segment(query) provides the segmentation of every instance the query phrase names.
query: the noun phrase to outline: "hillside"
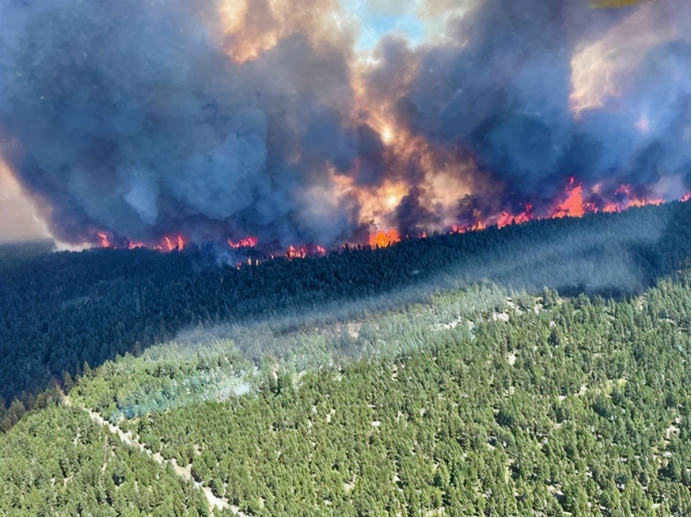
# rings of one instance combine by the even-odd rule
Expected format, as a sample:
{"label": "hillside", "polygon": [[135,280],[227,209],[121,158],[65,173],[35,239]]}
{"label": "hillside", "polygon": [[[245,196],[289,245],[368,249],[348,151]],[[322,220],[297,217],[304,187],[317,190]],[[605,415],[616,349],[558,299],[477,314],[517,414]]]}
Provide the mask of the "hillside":
{"label": "hillside", "polygon": [[[617,297],[638,294],[654,284],[658,278],[689,267],[690,203],[675,203],[631,209],[624,212],[539,221],[476,232],[407,240],[385,249],[348,249],[325,256],[297,260],[277,259],[251,267],[217,266],[215,250],[206,247],[165,254],[144,249],[22,254],[16,247],[0,247],[0,356],[0,395],[8,406],[16,398],[28,409],[42,390],[83,372],[85,362],[94,367],[128,353],[138,356],[152,344],[165,343],[190,326],[232,323],[277,326],[276,322],[294,318],[287,327],[304,325],[303,314],[326,321],[357,317],[425,299],[432,293],[444,293],[486,278],[504,287],[539,292],[545,285],[565,296],[583,293]],[[264,351],[253,351],[249,344],[242,349],[258,363]]]}
{"label": "hillside", "polygon": [[[84,373],[66,396],[53,388],[40,396],[36,406],[0,439],[0,513],[7,515],[196,515],[200,514],[291,515],[690,515],[690,276],[686,272],[638,296],[619,301],[581,296],[565,300],[549,289],[536,296],[484,283],[360,319],[284,333],[291,352],[266,356],[259,368],[246,358],[222,325],[193,331],[168,344],[152,347],[138,358],[128,355]],[[233,332],[265,336],[273,330],[238,326]]]}
{"label": "hillside", "polygon": [[26,390],[0,413],[0,512],[5,515],[628,515],[690,515],[690,203],[675,203],[623,212],[540,222],[461,235],[439,235],[377,250],[345,250],[326,257],[271,261],[240,269],[216,266],[208,249],[166,254],[145,250],[96,250],[80,253],[45,254],[40,246],[3,248],[4,394]]}
{"label": "hillside", "polygon": [[0,0],[0,517],[7,516],[692,516],[692,120],[692,2],[675,0],[125,0]]}

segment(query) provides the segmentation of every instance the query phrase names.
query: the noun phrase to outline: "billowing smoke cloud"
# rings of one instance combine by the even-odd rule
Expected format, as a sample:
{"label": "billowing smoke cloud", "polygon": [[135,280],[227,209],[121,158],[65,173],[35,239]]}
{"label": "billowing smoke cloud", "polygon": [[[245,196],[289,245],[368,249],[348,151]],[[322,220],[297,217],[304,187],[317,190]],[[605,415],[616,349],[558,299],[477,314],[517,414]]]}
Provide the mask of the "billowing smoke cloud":
{"label": "billowing smoke cloud", "polygon": [[[690,173],[690,74],[689,3],[657,2],[634,9],[595,10],[580,1],[488,0],[477,4],[448,24],[448,44],[428,47],[417,52],[417,72],[407,93],[397,100],[395,108],[396,120],[412,132],[440,145],[463,147],[476,158],[478,166],[509,187],[508,193],[526,201],[552,199],[568,178],[638,185],[656,183],[663,177]],[[618,73],[617,95],[599,97],[598,82],[606,83]],[[398,52],[385,51],[383,69],[403,60]],[[591,102],[583,111],[575,110],[575,95],[588,98],[576,101]],[[634,55],[615,55],[615,49],[635,47]],[[647,41],[644,54],[637,40]],[[373,85],[376,92],[381,88],[381,78]],[[575,79],[585,82],[589,80],[597,84],[575,84]],[[678,28],[680,18],[688,24]]]}
{"label": "billowing smoke cloud", "polygon": [[[371,139],[347,120],[352,101],[346,52],[315,49],[302,34],[289,35],[252,62],[233,64],[188,1],[146,2],[127,0],[115,3],[66,1],[42,3],[16,2],[4,9],[10,15],[2,20],[16,28],[2,33],[0,120],[5,134],[3,149],[24,183],[47,198],[53,207],[53,230],[64,239],[84,238],[93,229],[108,230],[137,241],[184,230],[190,237],[212,238],[225,234],[259,234],[265,241],[331,243],[348,237],[358,223],[356,207],[319,195],[331,187],[325,164],[335,163],[343,170],[350,169],[362,143]],[[383,173],[375,159],[365,180],[371,182]]]}
{"label": "billowing smoke cloud", "polygon": [[[671,199],[690,189],[690,74],[689,3],[666,0],[618,10],[595,10],[579,0],[491,0],[445,5],[446,34],[415,47],[398,35],[384,36],[373,53],[374,61],[359,60],[355,48],[357,30],[335,2],[326,0],[209,2],[124,0],[118,2],[9,0],[0,7],[0,142],[2,154],[25,189],[46,202],[52,233],[66,242],[94,241],[97,230],[134,241],[154,242],[165,235],[181,233],[198,242],[257,236],[261,243],[333,245],[346,241],[376,217],[408,233],[514,207],[521,203],[548,204],[571,176],[612,193],[621,183]],[[436,2],[423,9],[441,16]]]}

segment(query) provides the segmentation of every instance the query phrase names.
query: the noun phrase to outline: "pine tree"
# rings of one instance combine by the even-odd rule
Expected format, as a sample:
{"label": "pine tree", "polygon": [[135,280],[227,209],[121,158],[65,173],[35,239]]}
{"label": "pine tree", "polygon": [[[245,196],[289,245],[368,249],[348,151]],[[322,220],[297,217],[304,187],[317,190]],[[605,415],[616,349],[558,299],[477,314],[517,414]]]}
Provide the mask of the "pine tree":
{"label": "pine tree", "polygon": [[62,389],[65,394],[69,394],[69,393],[72,388],[74,384],[71,376],[68,371],[64,371],[63,374],[63,378]]}

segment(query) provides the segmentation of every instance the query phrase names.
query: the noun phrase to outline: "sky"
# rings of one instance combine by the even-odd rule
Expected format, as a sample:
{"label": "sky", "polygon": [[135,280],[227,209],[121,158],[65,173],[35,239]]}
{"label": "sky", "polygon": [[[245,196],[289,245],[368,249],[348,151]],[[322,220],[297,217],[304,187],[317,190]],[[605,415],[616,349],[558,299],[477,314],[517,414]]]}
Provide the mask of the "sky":
{"label": "sky", "polygon": [[426,28],[418,12],[423,3],[416,0],[356,0],[351,2],[341,2],[342,7],[349,13],[359,20],[361,28],[360,36],[357,42],[357,49],[365,51],[371,51],[385,34],[394,33],[403,34],[413,46],[426,39]]}

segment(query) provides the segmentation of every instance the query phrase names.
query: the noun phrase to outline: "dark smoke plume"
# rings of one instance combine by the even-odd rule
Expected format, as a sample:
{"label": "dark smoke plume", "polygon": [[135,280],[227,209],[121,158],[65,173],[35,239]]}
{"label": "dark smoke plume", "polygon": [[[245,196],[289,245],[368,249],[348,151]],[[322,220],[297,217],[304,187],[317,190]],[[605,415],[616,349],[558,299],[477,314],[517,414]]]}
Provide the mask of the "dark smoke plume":
{"label": "dark smoke plume", "polygon": [[[656,2],[641,8],[643,21],[649,21],[655,31],[666,32],[667,39],[653,46],[638,62],[626,55],[618,59],[631,59],[630,68],[618,80],[619,96],[605,99],[604,105],[575,116],[570,106],[572,58],[591,42],[596,42],[633,13],[634,9],[607,11],[589,9],[585,1],[489,0],[475,4],[472,13],[448,24],[449,43],[419,50],[417,72],[410,84],[410,90],[396,101],[396,121],[432,141],[447,146],[462,146],[477,159],[478,166],[509,186],[509,192],[525,199],[552,198],[568,178],[639,185],[656,183],[664,176],[688,176],[690,169],[690,5],[686,2]],[[643,22],[615,35],[627,48],[627,38],[635,42],[647,28]],[[385,51],[383,68],[403,60],[398,52]],[[374,83],[376,92],[383,87]],[[681,22],[685,27],[674,29]]]}
{"label": "dark smoke plume", "polygon": [[[26,189],[42,204],[54,235],[68,242],[93,241],[97,230],[134,241],[151,241],[176,232],[198,242],[257,236],[261,243],[334,245],[346,241],[363,228],[361,199],[334,186],[339,177],[350,177],[350,190],[377,188],[393,176],[408,183],[409,191],[390,212],[403,230],[440,223],[435,203],[423,202],[431,173],[418,163],[397,168],[379,129],[361,114],[353,78],[362,73],[365,96],[413,138],[424,139],[443,156],[463,156],[502,187],[502,201],[497,201],[497,189],[478,189],[472,198],[459,196],[459,214],[469,210],[470,199],[479,213],[496,204],[551,200],[569,177],[615,187],[624,183],[646,192],[652,184],[668,186],[668,199],[689,191],[690,153],[690,73],[689,2],[666,0],[618,10],[593,10],[579,0],[491,0],[464,3],[463,14],[449,14],[445,39],[413,48],[400,37],[385,36],[375,51],[376,63],[366,66],[357,61],[350,26],[331,36],[325,21],[339,7],[330,1],[300,0],[279,17],[267,1],[249,2],[243,25],[230,30],[219,26],[220,2],[121,0],[114,2],[87,0],[6,0],[0,7],[0,142],[2,154]],[[602,41],[596,56],[618,64],[611,78],[617,89],[581,111],[575,109],[575,57]],[[642,37],[654,41],[641,56],[619,42]],[[456,172],[469,186],[481,183],[466,166]],[[493,201],[485,201],[482,192],[492,192]]]}
{"label": "dark smoke plume", "polygon": [[[332,49],[314,49],[302,34],[288,36],[254,61],[237,66],[222,52],[187,1],[147,2],[127,0],[115,2],[63,1],[29,4],[18,2],[2,9],[12,16],[3,20],[14,29],[1,29],[2,41],[0,119],[4,133],[3,150],[25,184],[50,202],[54,233],[71,241],[91,229],[105,229],[134,240],[147,239],[172,230],[202,239],[230,233],[259,235],[264,241],[279,240],[284,244],[303,241],[327,245],[348,237],[356,226],[354,206],[336,205],[319,193],[325,187],[324,164],[331,161],[348,170],[357,156],[359,143],[370,139],[346,120],[352,101],[346,56]],[[381,174],[374,160],[368,181]]]}

